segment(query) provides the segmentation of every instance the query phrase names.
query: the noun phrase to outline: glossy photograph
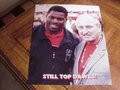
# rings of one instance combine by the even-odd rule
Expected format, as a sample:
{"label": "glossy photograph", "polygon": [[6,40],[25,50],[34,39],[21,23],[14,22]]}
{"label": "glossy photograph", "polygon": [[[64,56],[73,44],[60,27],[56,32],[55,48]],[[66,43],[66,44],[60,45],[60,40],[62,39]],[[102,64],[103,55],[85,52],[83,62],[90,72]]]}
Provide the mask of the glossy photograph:
{"label": "glossy photograph", "polygon": [[105,37],[103,27],[102,18],[100,12],[100,6],[86,5],[62,4],[36,4],[35,9],[34,16],[32,33],[30,51],[29,67],[28,74],[28,83],[30,84],[51,85],[110,85],[112,84],[111,77],[108,54],[107,50]]}

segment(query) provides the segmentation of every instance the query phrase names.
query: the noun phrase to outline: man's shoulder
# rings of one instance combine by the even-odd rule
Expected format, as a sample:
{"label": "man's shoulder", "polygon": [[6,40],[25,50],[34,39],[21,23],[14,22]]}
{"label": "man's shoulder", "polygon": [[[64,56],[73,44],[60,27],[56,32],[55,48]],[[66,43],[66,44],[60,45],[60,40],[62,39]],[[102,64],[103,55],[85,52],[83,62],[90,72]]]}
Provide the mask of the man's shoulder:
{"label": "man's shoulder", "polygon": [[78,37],[75,33],[73,33],[66,29],[66,37],[70,40],[71,40],[72,43],[74,43],[78,44],[80,41]]}
{"label": "man's shoulder", "polygon": [[39,39],[45,35],[43,35],[44,31],[44,25],[38,25],[40,26],[33,27],[32,34],[32,38],[36,39],[40,38]]}
{"label": "man's shoulder", "polygon": [[39,30],[44,27],[43,25],[39,25],[34,27],[33,28],[33,32],[35,32]]}
{"label": "man's shoulder", "polygon": [[77,34],[74,33],[69,31],[69,30],[66,29],[66,34],[67,36],[72,38],[75,39],[79,39]]}

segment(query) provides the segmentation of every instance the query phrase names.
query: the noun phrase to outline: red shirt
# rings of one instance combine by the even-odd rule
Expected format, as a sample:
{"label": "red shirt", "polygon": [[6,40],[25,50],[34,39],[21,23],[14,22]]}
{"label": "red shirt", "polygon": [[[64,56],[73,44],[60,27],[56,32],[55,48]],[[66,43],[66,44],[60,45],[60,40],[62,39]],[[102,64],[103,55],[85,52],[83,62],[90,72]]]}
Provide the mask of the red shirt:
{"label": "red shirt", "polygon": [[50,34],[49,32],[45,31],[45,35],[50,41],[53,47],[54,46],[59,47],[64,36],[64,30],[60,30],[62,31],[56,34]]}
{"label": "red shirt", "polygon": [[78,67],[78,71],[81,75],[84,70],[87,63],[87,62],[93,53],[96,48],[96,44],[86,43],[86,44],[83,51],[81,56],[80,57]]}

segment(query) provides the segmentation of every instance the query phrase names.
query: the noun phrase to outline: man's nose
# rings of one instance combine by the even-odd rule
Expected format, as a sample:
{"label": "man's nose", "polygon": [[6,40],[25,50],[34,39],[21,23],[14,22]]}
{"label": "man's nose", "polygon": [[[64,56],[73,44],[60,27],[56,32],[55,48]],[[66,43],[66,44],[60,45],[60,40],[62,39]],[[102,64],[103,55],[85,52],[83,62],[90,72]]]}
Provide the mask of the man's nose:
{"label": "man's nose", "polygon": [[88,29],[85,27],[83,27],[83,34],[84,34],[88,33]]}
{"label": "man's nose", "polygon": [[85,30],[81,33],[85,34],[89,32],[88,31]]}
{"label": "man's nose", "polygon": [[85,31],[87,31],[87,29],[84,25],[82,29]]}
{"label": "man's nose", "polygon": [[53,22],[58,22],[58,20],[59,19],[55,18],[54,17]]}

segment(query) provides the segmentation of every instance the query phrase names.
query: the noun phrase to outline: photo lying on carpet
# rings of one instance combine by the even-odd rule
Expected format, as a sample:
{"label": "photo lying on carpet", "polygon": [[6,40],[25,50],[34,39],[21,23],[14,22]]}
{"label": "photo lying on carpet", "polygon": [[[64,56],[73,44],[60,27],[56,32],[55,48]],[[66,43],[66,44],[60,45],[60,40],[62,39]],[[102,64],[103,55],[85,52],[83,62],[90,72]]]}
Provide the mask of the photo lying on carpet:
{"label": "photo lying on carpet", "polygon": [[105,39],[102,22],[99,6],[87,5],[57,4],[37,4],[35,7],[32,36],[31,41],[30,54],[28,78],[28,83],[30,84],[51,85],[111,85],[111,76],[109,62]]}

